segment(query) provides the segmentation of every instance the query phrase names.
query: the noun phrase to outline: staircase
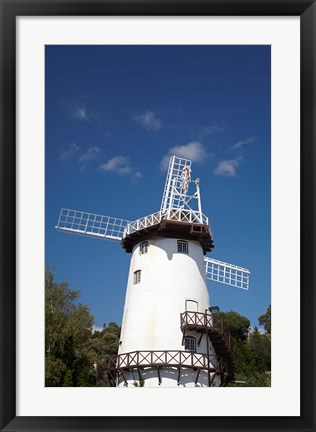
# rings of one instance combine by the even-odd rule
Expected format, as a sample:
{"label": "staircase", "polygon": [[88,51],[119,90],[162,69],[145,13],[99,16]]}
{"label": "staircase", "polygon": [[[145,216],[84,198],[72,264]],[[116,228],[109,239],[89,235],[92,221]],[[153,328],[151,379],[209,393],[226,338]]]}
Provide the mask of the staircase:
{"label": "staircase", "polygon": [[198,345],[199,345],[202,339],[203,335],[207,334],[215,350],[220,366],[223,385],[234,380],[234,360],[233,347],[230,333],[225,333],[223,323],[223,318],[214,313],[210,315],[203,313],[187,311],[180,315],[181,329],[184,337],[187,330],[194,331],[199,334]]}

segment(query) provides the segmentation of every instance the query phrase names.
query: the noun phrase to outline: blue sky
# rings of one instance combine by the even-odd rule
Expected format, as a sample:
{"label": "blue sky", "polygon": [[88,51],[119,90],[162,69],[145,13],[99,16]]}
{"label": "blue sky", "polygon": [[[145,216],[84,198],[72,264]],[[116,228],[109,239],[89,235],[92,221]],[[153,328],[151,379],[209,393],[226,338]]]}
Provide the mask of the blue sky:
{"label": "blue sky", "polygon": [[258,325],[258,316],[265,312],[270,302],[270,179],[271,175],[270,120],[270,46],[46,46],[45,132],[46,202],[46,264],[55,266],[57,281],[69,281],[70,288],[81,290],[80,301],[89,306],[98,327],[111,321],[121,324],[130,256],[123,250],[119,242],[88,238],[58,232],[54,229],[61,207],[133,220],[159,210],[165,181],[164,160],[173,154],[193,160],[192,177],[201,179],[202,210],[209,218],[214,237],[215,248],[210,255],[217,259],[248,268],[251,272],[250,290],[246,291],[209,281],[210,301],[224,311],[234,310],[248,317],[253,325]]}

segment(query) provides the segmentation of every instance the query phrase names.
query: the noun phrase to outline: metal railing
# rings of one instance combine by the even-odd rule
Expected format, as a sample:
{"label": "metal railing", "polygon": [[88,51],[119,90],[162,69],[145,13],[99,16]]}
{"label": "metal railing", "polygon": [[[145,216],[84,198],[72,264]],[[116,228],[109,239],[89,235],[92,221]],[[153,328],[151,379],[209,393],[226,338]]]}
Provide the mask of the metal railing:
{"label": "metal railing", "polygon": [[166,212],[162,212],[160,211],[146,216],[131,222],[126,226],[124,231],[123,238],[135,232],[152,226],[157,225],[164,220],[174,221],[181,222],[203,224],[208,224],[208,218],[202,213],[202,221],[198,211],[183,209],[170,209]]}

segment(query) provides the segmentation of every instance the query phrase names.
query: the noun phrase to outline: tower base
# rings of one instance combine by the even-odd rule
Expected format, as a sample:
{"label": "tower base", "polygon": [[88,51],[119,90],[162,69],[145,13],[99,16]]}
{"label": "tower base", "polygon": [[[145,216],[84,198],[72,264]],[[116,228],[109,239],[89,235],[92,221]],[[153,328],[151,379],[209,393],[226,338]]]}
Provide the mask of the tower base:
{"label": "tower base", "polygon": [[[131,388],[138,387],[155,388],[159,387],[164,388],[169,388],[173,387],[182,388],[205,387],[209,387],[209,382],[207,374],[207,371],[199,369],[170,367],[152,367],[141,370],[136,369],[128,371],[122,371],[118,374],[116,387],[127,387]],[[211,387],[219,387],[221,384],[221,377],[214,372],[210,374],[210,383]]]}

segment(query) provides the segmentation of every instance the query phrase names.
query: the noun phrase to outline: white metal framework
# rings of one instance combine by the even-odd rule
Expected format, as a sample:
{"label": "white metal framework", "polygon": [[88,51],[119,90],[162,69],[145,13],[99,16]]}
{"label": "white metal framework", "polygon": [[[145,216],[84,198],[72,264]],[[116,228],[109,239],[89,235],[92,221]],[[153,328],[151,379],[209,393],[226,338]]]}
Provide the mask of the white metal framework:
{"label": "white metal framework", "polygon": [[183,170],[191,172],[191,161],[189,160],[172,156],[170,160],[167,175],[160,211],[164,212],[171,208],[180,208],[184,203],[186,196],[187,189],[185,191],[183,180]]}
{"label": "white metal framework", "polygon": [[[160,211],[138,219],[133,221],[74,210],[66,209],[62,208],[56,227],[57,230],[91,237],[120,241],[127,236],[143,229],[160,224],[162,221],[167,220],[186,223],[203,224],[208,225],[208,218],[202,213],[200,196],[199,183],[198,179],[193,182],[191,179],[191,161],[189,160],[172,156],[170,160],[164,192]],[[205,266],[207,278],[211,280],[246,290],[249,288],[249,277],[250,273],[247,269],[223,262],[211,258],[205,257]],[[192,194],[188,195],[190,183],[194,183],[196,187],[196,191]],[[140,250],[141,254],[146,253],[148,245],[144,243]],[[194,209],[190,207],[190,200],[196,203],[198,208]],[[140,272],[138,276],[140,283]]]}
{"label": "white metal framework", "polygon": [[[124,232],[123,238],[124,237],[135,232],[158,224],[166,219],[179,222],[196,223],[201,223],[201,216],[196,212],[192,210],[179,209],[169,210],[169,212],[167,215],[160,211],[149,215],[128,223]],[[208,224],[208,218],[202,213],[202,224]]]}
{"label": "white metal framework", "polygon": [[62,209],[56,227],[57,230],[88,236],[116,240],[120,241],[123,236],[124,230],[129,222],[128,220],[95,214],[79,211],[67,209]]}
{"label": "white metal framework", "polygon": [[[57,230],[69,232],[84,235],[121,241],[127,235],[158,224],[168,217],[160,212],[159,212],[140,218],[134,221],[130,221],[118,218],[95,214],[69,209],[62,209],[56,227]],[[180,222],[199,223],[201,217],[194,211],[178,209],[169,211],[168,220]],[[208,224],[208,218],[202,214],[202,224]]]}
{"label": "white metal framework", "polygon": [[207,279],[228,285],[247,290],[249,289],[249,278],[250,274],[249,270],[235,265],[230,264],[207,257],[204,257],[205,262]]}
{"label": "white metal framework", "polygon": [[[170,219],[170,213],[175,210],[182,209],[192,212],[197,220],[195,221],[202,224],[204,216],[202,212],[201,203],[199,184],[199,178],[194,181],[191,178],[191,161],[183,158],[179,158],[173,155],[170,160],[160,211],[168,219]],[[195,183],[195,191],[189,191],[190,183]]]}

